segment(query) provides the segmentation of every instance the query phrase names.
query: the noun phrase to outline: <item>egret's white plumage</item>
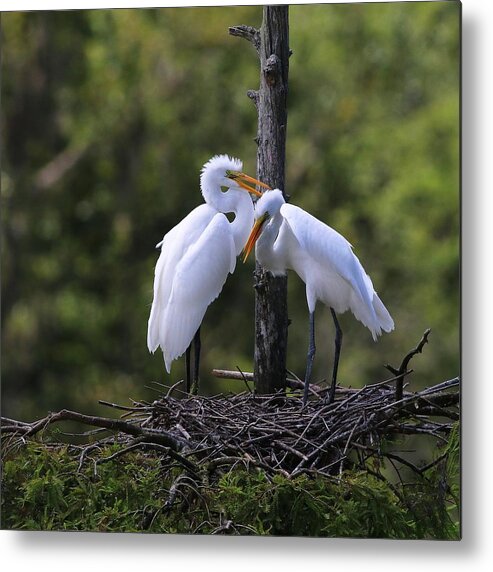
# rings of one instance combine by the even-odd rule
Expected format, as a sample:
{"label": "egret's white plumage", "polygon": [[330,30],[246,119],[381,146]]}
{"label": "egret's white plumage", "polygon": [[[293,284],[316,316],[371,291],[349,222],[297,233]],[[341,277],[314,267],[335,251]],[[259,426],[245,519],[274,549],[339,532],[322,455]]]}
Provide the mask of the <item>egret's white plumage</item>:
{"label": "egret's white plumage", "polygon": [[[294,270],[306,284],[306,294],[309,312],[312,320],[318,299],[339,314],[349,309],[371,332],[374,340],[384,331],[389,333],[394,327],[393,320],[375,291],[372,282],[354,253],[351,244],[339,233],[302,209],[286,203],[281,192],[277,190],[265,191],[254,207],[256,222],[245,247],[245,259],[256,242],[256,258],[263,268],[275,275],[284,274],[288,268]],[[337,321],[333,313],[337,328]]]}
{"label": "egret's white plumage", "polygon": [[[201,323],[207,308],[219,295],[229,273],[234,271],[237,256],[246,240],[254,221],[254,213],[252,201],[247,192],[259,195],[257,191],[245,183],[261,184],[241,172],[242,164],[240,160],[221,155],[212,158],[204,167],[201,174],[201,191],[206,203],[195,208],[177,225],[167,233],[159,245],[161,252],[155,268],[154,295],[148,325],[147,343],[150,352],[154,352],[158,347],[162,348],[166,369],[169,374],[172,362],[183,354],[190,344]],[[230,224],[225,213],[234,213],[235,219]],[[227,187],[227,191],[223,192],[220,187]]]}

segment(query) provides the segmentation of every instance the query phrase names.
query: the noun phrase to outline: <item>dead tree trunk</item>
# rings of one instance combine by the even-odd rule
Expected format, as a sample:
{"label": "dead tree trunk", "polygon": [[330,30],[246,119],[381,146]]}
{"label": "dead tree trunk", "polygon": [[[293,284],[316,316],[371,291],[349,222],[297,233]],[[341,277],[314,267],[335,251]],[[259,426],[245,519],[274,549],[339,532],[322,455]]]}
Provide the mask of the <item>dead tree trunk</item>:
{"label": "dead tree trunk", "polygon": [[[260,31],[246,26],[231,27],[229,33],[246,38],[255,45],[260,61],[260,87],[258,91],[249,91],[248,95],[256,104],[258,113],[257,154],[257,177],[274,188],[280,188],[285,194],[285,158],[289,56],[289,39],[288,6],[264,6],[263,11],[263,19]],[[254,374],[256,391],[261,394],[272,393],[286,387],[286,362],[288,317],[287,312],[287,277],[276,278],[264,272],[257,262],[255,272],[255,329]]]}

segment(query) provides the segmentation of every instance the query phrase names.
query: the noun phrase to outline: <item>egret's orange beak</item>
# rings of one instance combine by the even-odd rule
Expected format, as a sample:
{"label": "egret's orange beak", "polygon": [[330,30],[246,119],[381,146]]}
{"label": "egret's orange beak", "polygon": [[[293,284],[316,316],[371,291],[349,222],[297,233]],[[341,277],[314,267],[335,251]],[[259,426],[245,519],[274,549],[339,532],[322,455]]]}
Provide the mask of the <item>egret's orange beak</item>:
{"label": "egret's orange beak", "polygon": [[250,253],[254,246],[262,231],[263,226],[269,216],[266,212],[265,214],[258,218],[255,223],[253,227],[246,243],[244,247],[242,252],[243,258],[243,263],[245,263]]}
{"label": "egret's orange beak", "polygon": [[240,187],[252,194],[258,196],[262,196],[262,193],[258,191],[255,187],[257,185],[266,189],[271,190],[271,187],[264,183],[244,173],[240,172],[230,172],[227,176],[231,179],[235,181]]}

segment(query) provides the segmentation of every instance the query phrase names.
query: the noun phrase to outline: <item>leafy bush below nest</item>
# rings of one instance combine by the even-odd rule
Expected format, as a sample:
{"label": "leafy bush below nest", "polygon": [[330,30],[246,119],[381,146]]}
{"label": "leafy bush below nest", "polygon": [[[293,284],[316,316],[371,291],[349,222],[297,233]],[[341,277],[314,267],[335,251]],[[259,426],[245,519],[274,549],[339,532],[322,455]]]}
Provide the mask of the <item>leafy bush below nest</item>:
{"label": "leafy bush below nest", "polygon": [[256,534],[329,537],[458,539],[460,534],[458,521],[458,432],[454,429],[445,452],[441,452],[444,462],[435,465],[426,472],[426,478],[408,485],[392,485],[377,472],[373,475],[365,471],[344,471],[340,477],[311,476],[305,475],[289,479],[280,474],[270,476],[260,469],[232,468],[213,481],[195,482],[177,468],[165,468],[157,452],[130,452],[106,462],[99,461],[122,449],[122,444],[108,444],[79,468],[80,450],[72,446],[53,446],[31,441],[4,458],[2,489],[2,527],[10,529],[41,530],[69,530],[174,533]]}

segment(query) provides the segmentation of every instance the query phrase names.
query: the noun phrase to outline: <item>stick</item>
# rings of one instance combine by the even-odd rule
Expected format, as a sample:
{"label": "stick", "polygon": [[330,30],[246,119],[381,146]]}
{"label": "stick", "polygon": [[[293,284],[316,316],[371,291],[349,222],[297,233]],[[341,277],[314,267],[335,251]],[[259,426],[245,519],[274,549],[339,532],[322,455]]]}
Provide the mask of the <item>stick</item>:
{"label": "stick", "polygon": [[[254,374],[250,372],[240,372],[231,370],[213,369],[211,373],[214,377],[222,379],[241,380],[245,382],[254,382]],[[287,378],[287,386],[291,389],[304,389],[304,382],[296,379],[291,378]],[[310,391],[318,393],[325,390],[321,386],[314,384],[310,384]]]}
{"label": "stick", "polygon": [[408,373],[407,368],[410,361],[416,354],[421,353],[425,344],[428,343],[428,337],[431,331],[432,330],[428,328],[424,333],[420,341],[416,347],[409,351],[402,361],[399,370],[386,363],[385,367],[392,373],[397,376],[395,394],[395,401],[401,401],[403,396],[403,382],[404,376]]}
{"label": "stick", "polygon": [[252,26],[242,25],[238,25],[229,27],[228,31],[230,35],[243,38],[253,44],[256,49],[258,55],[260,52],[260,31]]}
{"label": "stick", "polygon": [[[184,449],[188,445],[186,441],[178,438],[164,431],[145,429],[136,425],[119,420],[87,415],[68,410],[62,410],[56,413],[52,413],[46,417],[32,424],[15,427],[13,432],[21,433],[25,436],[32,436],[51,424],[61,421],[70,420],[111,430],[120,432],[137,437],[143,437],[151,442],[163,445],[177,451]],[[7,429],[3,427],[3,432]]]}

